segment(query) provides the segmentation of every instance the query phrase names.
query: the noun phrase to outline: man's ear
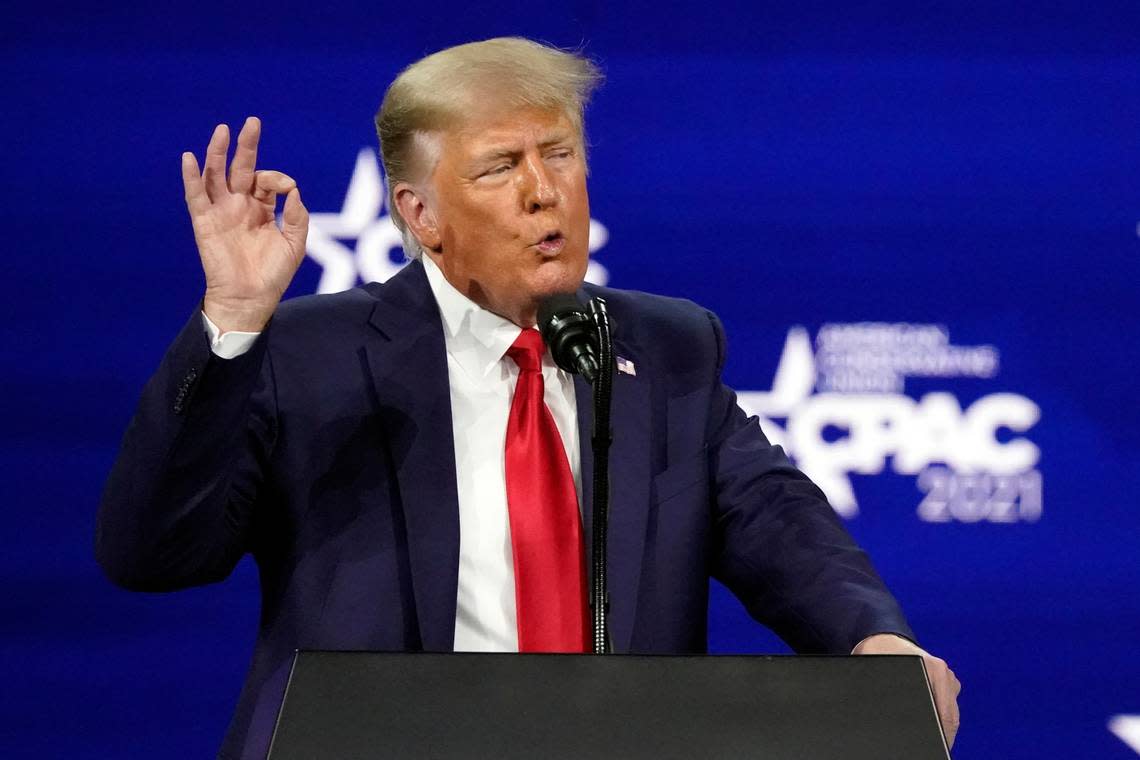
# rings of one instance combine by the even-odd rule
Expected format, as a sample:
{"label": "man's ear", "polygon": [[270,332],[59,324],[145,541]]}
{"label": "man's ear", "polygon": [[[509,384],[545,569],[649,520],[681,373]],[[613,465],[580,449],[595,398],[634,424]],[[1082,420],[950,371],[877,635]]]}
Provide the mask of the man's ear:
{"label": "man's ear", "polygon": [[427,202],[426,194],[406,182],[400,182],[395,186],[393,195],[396,206],[405,223],[424,249],[434,251],[438,251],[442,242],[434,212]]}

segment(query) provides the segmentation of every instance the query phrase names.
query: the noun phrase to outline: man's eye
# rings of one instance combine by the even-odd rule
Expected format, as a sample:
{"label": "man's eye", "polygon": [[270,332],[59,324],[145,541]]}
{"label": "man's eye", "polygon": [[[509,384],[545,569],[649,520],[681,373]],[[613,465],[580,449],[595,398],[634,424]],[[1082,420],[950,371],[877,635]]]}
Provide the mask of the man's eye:
{"label": "man's eye", "polygon": [[510,170],[511,166],[510,164],[500,164],[486,171],[484,175],[496,175],[503,174]]}

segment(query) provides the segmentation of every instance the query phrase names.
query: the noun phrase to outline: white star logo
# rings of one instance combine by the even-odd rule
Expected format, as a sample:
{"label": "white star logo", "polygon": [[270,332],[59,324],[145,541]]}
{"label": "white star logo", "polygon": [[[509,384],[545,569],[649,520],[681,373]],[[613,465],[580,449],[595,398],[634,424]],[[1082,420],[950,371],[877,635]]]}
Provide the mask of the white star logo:
{"label": "white star logo", "polygon": [[[386,195],[384,181],[376,154],[371,148],[364,148],[358,153],[355,166],[340,213],[311,213],[306,253],[323,268],[316,292],[331,293],[347,290],[362,282],[383,282],[397,272],[407,263],[403,258],[401,237],[389,214],[382,214]],[[602,247],[608,241],[608,230],[599,222],[591,218],[588,247],[591,254]],[[607,269],[591,256],[585,280],[604,286],[608,280]],[[350,248],[344,241],[356,240],[355,246]]]}
{"label": "white star logo", "polygon": [[1134,751],[1140,754],[1140,715],[1118,715],[1111,718],[1108,724],[1109,730]]}
{"label": "white star logo", "polygon": [[[816,380],[816,368],[811,339],[806,329],[799,325],[789,330],[770,391],[738,391],[738,403],[746,413],[757,416],[761,428],[772,444],[783,447],[791,456],[795,456],[788,429],[794,417],[812,395]],[[826,494],[831,505],[840,516],[850,520],[858,515],[859,507],[851,482],[845,471],[830,467],[819,467],[817,462],[800,459],[795,463]]]}

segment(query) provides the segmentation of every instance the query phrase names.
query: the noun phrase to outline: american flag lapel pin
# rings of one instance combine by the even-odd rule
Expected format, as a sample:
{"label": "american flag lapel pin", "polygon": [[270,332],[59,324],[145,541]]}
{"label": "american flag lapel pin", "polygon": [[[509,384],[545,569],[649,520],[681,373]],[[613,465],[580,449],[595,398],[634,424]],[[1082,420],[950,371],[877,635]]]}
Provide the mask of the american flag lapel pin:
{"label": "american flag lapel pin", "polygon": [[616,365],[618,372],[630,375],[631,376],[636,376],[636,369],[634,363],[630,360],[620,356],[616,356]]}

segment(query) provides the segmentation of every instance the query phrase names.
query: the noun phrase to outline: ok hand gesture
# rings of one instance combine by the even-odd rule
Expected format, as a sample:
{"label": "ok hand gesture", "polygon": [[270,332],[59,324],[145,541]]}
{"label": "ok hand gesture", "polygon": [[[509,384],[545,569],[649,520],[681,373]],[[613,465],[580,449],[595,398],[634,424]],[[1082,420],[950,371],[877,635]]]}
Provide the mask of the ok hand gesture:
{"label": "ok hand gesture", "polygon": [[[241,129],[227,179],[226,170],[229,130],[225,124],[217,126],[207,147],[203,173],[192,153],[182,154],[182,172],[186,201],[207,282],[203,307],[208,318],[224,332],[235,330],[256,332],[264,329],[304,256],[309,217],[294,180],[281,172],[255,169],[261,122],[255,117],[249,117]],[[281,228],[276,225],[275,210],[277,195],[285,195]]]}

